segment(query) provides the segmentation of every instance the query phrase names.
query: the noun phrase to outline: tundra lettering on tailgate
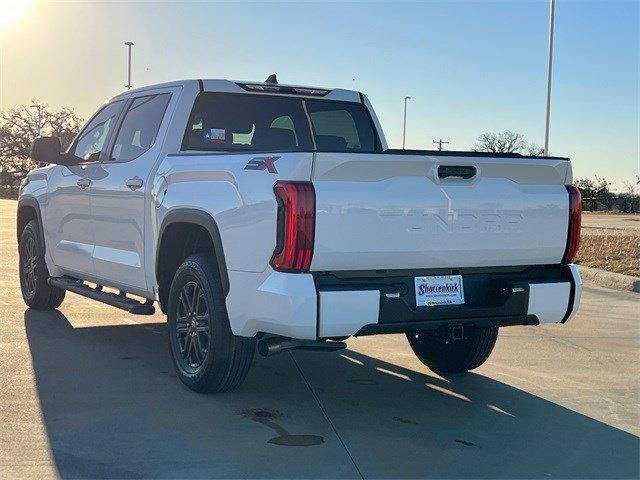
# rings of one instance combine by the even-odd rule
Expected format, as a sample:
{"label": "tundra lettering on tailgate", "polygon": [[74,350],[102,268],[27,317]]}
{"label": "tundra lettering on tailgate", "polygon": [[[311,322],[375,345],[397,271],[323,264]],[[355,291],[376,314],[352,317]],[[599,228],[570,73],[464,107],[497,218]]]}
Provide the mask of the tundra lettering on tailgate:
{"label": "tundra lettering on tailgate", "polygon": [[424,209],[415,208],[407,211],[400,209],[389,208],[378,213],[384,219],[399,218],[406,218],[408,222],[406,223],[407,231],[412,232],[448,233],[465,232],[492,233],[521,233],[525,214],[517,210],[488,212],[466,212],[462,210],[452,210],[443,214]]}

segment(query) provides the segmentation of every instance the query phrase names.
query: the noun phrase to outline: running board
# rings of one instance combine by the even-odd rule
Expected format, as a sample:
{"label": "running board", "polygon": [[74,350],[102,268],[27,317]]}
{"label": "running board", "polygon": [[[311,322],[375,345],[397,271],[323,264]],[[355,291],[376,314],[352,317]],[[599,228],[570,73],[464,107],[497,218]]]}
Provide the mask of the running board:
{"label": "running board", "polygon": [[346,343],[333,341],[301,340],[288,338],[286,337],[273,336],[259,340],[257,346],[259,354],[265,357],[289,350],[294,350],[298,349],[305,350],[328,351],[334,351],[346,348]]}
{"label": "running board", "polygon": [[156,312],[151,300],[142,303],[126,296],[124,293],[119,294],[106,292],[102,291],[102,287],[91,288],[79,280],[63,277],[50,277],[48,283],[52,286],[66,290],[92,299],[127,311],[133,314],[140,315],[152,315]]}

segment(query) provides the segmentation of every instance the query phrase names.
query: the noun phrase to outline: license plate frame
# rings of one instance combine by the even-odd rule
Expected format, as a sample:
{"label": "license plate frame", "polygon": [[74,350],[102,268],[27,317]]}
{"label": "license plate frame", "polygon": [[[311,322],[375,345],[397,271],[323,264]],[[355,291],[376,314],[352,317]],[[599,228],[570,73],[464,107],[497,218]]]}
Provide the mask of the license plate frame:
{"label": "license plate frame", "polygon": [[424,276],[414,277],[414,289],[416,304],[417,307],[425,307],[464,305],[465,302],[464,291],[464,284],[462,275],[439,275],[437,276]]}

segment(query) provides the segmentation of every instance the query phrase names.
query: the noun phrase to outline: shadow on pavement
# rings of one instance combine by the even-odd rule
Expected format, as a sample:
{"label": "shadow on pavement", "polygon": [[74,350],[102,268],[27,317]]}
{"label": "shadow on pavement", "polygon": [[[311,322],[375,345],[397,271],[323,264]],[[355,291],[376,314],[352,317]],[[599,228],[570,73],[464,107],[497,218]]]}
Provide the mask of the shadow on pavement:
{"label": "shadow on pavement", "polygon": [[[61,312],[41,312],[27,309],[25,323],[42,413],[58,474],[65,478],[90,477],[128,478],[175,477],[271,478],[276,477],[353,477],[357,474],[324,420],[289,354],[257,360],[240,391],[222,395],[198,395],[183,387],[173,372],[162,324],[128,325],[73,328]],[[638,437],[482,375],[470,374],[445,379],[409,370],[348,349],[341,354],[295,353],[295,358],[365,478],[414,477],[504,477],[639,477],[639,442]],[[246,417],[247,410],[258,408],[272,411],[289,433],[327,437],[328,441],[308,447],[294,447],[271,444],[272,430]]]}

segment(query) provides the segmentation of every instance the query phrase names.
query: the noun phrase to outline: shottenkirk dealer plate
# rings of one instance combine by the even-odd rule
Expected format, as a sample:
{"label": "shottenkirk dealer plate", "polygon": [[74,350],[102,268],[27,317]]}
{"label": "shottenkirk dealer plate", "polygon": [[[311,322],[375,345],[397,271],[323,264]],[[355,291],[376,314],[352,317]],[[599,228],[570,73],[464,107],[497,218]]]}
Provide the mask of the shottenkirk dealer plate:
{"label": "shottenkirk dealer plate", "polygon": [[431,276],[415,277],[415,286],[416,306],[422,306],[457,305],[465,303],[464,297],[463,282],[461,275],[447,275],[445,276]]}

